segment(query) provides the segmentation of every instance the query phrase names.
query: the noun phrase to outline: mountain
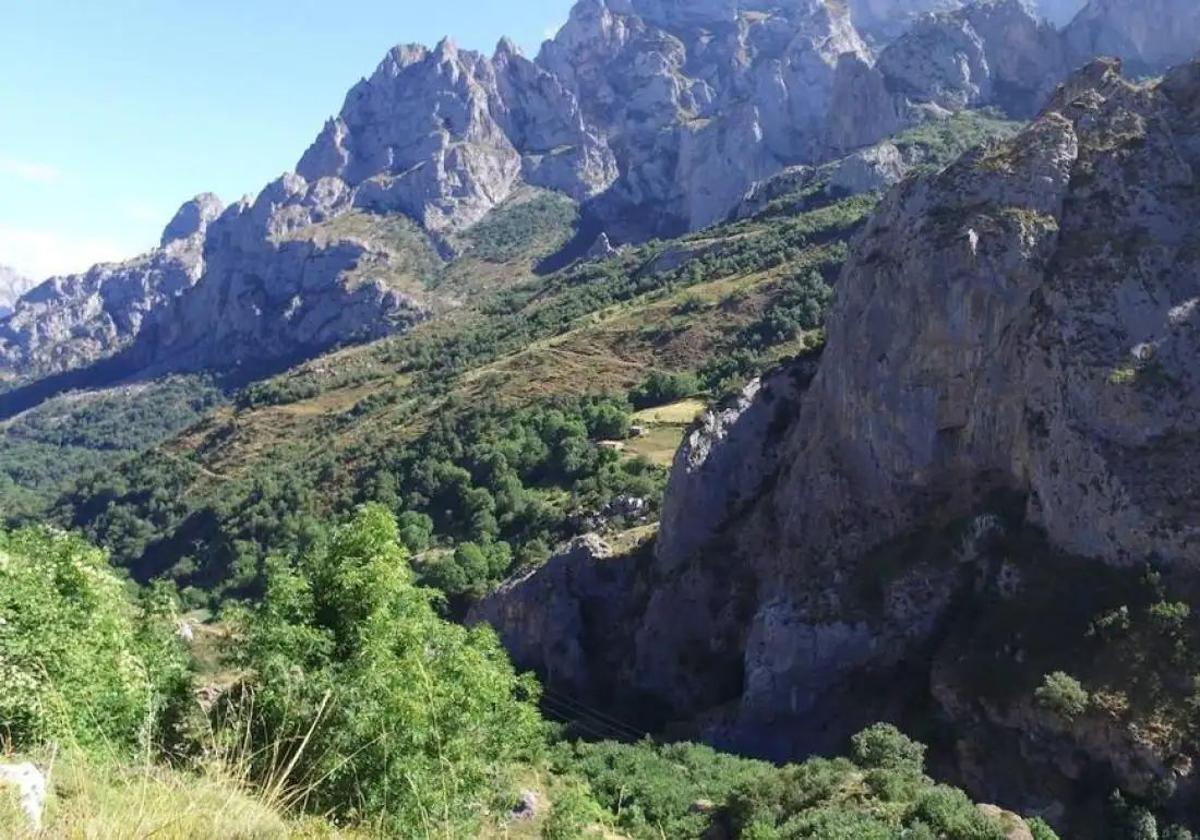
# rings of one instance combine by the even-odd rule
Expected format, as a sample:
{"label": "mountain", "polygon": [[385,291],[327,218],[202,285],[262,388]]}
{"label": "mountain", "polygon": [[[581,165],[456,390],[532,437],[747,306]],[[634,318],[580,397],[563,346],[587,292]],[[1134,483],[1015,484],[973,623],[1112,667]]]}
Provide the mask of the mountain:
{"label": "mountain", "polygon": [[1187,0],[1146,0],[1135,5],[1115,0],[1092,0],[1071,24],[1065,34],[1071,55],[1076,59],[1093,55],[1115,55],[1125,60],[1130,70],[1139,74],[1152,75],[1161,72],[1164,67],[1193,59],[1200,50],[1196,35],[1200,22],[1200,6]]}
{"label": "mountain", "polygon": [[[42,518],[88,537],[136,581],[173,583],[188,606],[219,614],[228,599],[284,598],[301,636],[347,612],[324,609],[333,583],[365,592],[357,564],[401,543],[412,553],[412,575],[443,617],[494,625],[516,665],[543,678],[543,710],[582,738],[688,738],[781,762],[853,750],[859,764],[819,759],[767,779],[739,763],[737,787],[714,792],[689,747],[597,745],[581,774],[633,836],[1001,836],[971,803],[923,774],[1081,836],[1189,836],[1164,826],[1195,821],[1200,650],[1200,465],[1196,237],[1200,135],[1200,64],[1163,65],[1197,39],[1192,7],[1165,1],[1153,10],[1171,37],[1151,38],[1134,0],[1094,0],[1064,26],[1071,4],[720,0],[585,0],[532,61],[504,40],[491,57],[442,44],[396,48],[355,88],[291,173],[228,209],[207,195],[186,204],[145,258],[43,283],[0,326],[0,353],[11,390],[0,401],[0,510],[13,523]],[[883,719],[924,737],[930,754],[885,726],[881,744],[855,734]],[[1044,822],[1013,820],[1008,837],[1052,837]],[[377,524],[375,537],[327,526],[356,514]],[[657,796],[628,794],[652,765]],[[400,583],[393,555],[370,572]],[[1130,63],[1091,58],[1105,44]]]}
{"label": "mountain", "polygon": [[[1191,808],[1189,687],[1172,675],[1195,658],[1190,634],[1166,660],[1147,654],[1158,632],[1191,634],[1190,619],[1171,631],[1154,629],[1167,604],[1191,599],[1200,540],[1200,442],[1194,430],[1200,407],[1200,289],[1194,232],[1200,167],[1200,63],[1185,64],[1148,84],[1122,79],[1118,62],[1092,62],[1057,90],[1038,119],[1010,143],[971,152],[944,171],[908,181],[890,192],[856,240],[839,279],[823,354],[783,368],[701,420],[676,456],[653,555],[603,559],[603,552],[576,551],[503,588],[474,613],[498,626],[518,661],[594,697],[601,685],[623,685],[670,720],[693,720],[709,741],[777,758],[836,748],[859,718],[937,717],[952,732],[947,764],[972,792],[1062,820],[1072,808],[1075,836],[1094,836],[1086,808],[1099,806],[1095,775],[1128,792]],[[1059,691],[1075,688],[1098,705],[1066,708]],[[1152,740],[1143,736],[1152,719],[1163,727]]]}
{"label": "mountain", "polygon": [[[197,198],[168,229],[160,249],[130,262],[44,284],[0,329],[0,378],[16,389],[48,376],[79,372],[12,397],[10,413],[56,390],[160,372],[216,369],[254,376],[334,347],[402,331],[457,304],[426,282],[457,264],[471,229],[537,189],[560,193],[582,207],[576,255],[602,233],[612,242],[625,243],[697,230],[729,217],[756,186],[786,170],[833,161],[913,125],[963,109],[996,106],[1017,117],[1030,116],[1071,66],[1097,50],[1114,50],[1149,68],[1175,61],[1200,24],[1189,4],[1164,0],[1155,21],[1170,24],[1170,42],[1148,41],[1139,5],[1127,0],[1094,0],[1063,34],[1022,0],[989,0],[912,20],[927,4],[892,6],[831,0],[672,2],[665,0],[581,0],[560,32],[530,61],[505,39],[491,57],[458,48],[448,38],[435,48],[397,47],[349,95],[292,172],[271,184],[256,198],[222,209],[210,195]],[[870,28],[886,10],[895,37],[867,44],[855,24]]]}
{"label": "mountain", "polygon": [[0,382],[13,376],[35,379],[80,366],[115,353],[131,343],[147,317],[200,280],[204,272],[204,247],[206,228],[223,209],[215,196],[202,196],[183,206],[164,232],[160,248],[128,263],[96,266],[84,274],[53,278],[37,286],[14,304],[13,312],[0,325]]}
{"label": "mountain", "polygon": [[0,318],[7,316],[12,310],[13,306],[19,297],[32,286],[34,282],[20,275],[9,267],[0,265]]}

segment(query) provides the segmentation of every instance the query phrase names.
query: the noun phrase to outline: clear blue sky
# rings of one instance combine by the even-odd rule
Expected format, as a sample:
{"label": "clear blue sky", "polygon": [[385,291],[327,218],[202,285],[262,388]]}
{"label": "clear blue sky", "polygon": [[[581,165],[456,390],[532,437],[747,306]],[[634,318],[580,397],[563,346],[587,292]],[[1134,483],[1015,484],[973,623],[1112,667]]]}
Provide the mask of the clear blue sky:
{"label": "clear blue sky", "polygon": [[532,55],[542,40],[567,18],[570,0],[45,0],[1,0],[0,5],[0,261],[34,276],[82,268],[98,260],[131,256],[151,246],[178,205],[198,192],[213,191],[228,202],[255,191],[294,165],[329,116],[337,112],[350,85],[371,72],[392,45],[407,42],[433,43],[450,33],[461,46],[490,52],[501,35],[510,35]]}

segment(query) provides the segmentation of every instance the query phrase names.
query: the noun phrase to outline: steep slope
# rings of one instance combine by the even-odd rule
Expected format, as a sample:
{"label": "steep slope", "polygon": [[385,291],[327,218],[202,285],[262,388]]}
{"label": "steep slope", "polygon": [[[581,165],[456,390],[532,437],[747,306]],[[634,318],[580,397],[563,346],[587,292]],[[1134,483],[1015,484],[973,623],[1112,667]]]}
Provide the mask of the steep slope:
{"label": "steep slope", "polygon": [[[934,13],[956,11],[970,5],[966,0],[851,0],[850,5],[852,18],[856,27],[876,40],[884,43],[893,40],[915,24],[922,16]],[[1028,0],[1028,5],[1039,15],[1058,28],[1065,27],[1086,4],[1089,0]]]}
{"label": "steep slope", "polygon": [[[1035,123],[1010,144],[970,154],[943,173],[905,183],[889,195],[856,242],[841,279],[821,362],[793,367],[749,389],[739,402],[707,418],[680,450],[669,485],[655,557],[609,561],[573,573],[578,580],[626,578],[624,608],[607,592],[608,633],[530,622],[538,575],[486,608],[530,664],[553,671],[557,661],[536,645],[562,631],[610,672],[562,671],[577,686],[620,678],[665,704],[669,718],[693,718],[712,740],[778,756],[834,747],[859,715],[903,717],[915,705],[946,717],[958,741],[946,760],[977,790],[1086,825],[1086,798],[1108,783],[1144,796],[1157,786],[1178,792],[1177,807],[1192,802],[1189,687],[1176,676],[1196,663],[1197,622],[1188,618],[1200,548],[1200,439],[1200,341],[1195,229],[1200,141],[1200,64],[1184,65],[1154,84],[1130,84],[1112,62],[1097,62],[1064,84]],[[1059,681],[1035,693],[1040,680],[1056,668],[1081,677],[1083,706],[1055,706]],[[1156,632],[1176,634],[1171,657],[1146,656]],[[1109,612],[1129,620],[1123,631],[1103,630]],[[588,584],[574,586],[576,604],[590,604]]]}

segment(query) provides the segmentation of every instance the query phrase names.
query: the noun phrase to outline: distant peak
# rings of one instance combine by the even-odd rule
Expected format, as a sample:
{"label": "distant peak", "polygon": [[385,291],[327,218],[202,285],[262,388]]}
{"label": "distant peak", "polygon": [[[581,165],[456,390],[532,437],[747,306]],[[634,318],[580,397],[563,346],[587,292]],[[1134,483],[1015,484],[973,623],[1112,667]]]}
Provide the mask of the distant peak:
{"label": "distant peak", "polygon": [[183,204],[164,230],[161,239],[161,245],[165,246],[171,242],[191,237],[204,232],[209,224],[219,216],[224,209],[223,202],[212,193],[203,193]]}
{"label": "distant peak", "polygon": [[500,39],[495,50],[495,59],[499,60],[504,58],[521,57],[523,54],[519,46],[510,38],[506,36]]}

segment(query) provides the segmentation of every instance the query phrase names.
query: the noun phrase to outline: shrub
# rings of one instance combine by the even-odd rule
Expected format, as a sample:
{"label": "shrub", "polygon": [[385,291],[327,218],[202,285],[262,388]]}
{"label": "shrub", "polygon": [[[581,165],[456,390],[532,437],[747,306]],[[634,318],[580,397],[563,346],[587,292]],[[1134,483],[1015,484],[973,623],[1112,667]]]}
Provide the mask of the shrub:
{"label": "shrub", "polygon": [[294,764],[293,782],[312,787],[308,802],[320,812],[378,820],[399,836],[470,836],[488,802],[503,794],[521,762],[533,758],[543,748],[545,731],[535,704],[537,684],[516,675],[490,628],[468,629],[442,621],[433,609],[433,593],[414,586],[394,518],[384,509],[373,505],[362,508],[351,523],[334,529],[327,542],[304,558],[295,571],[273,563],[266,598],[249,619],[244,664],[255,674],[248,686],[262,720],[257,736],[275,757],[282,751]]}
{"label": "shrub", "polygon": [[943,786],[936,786],[922,795],[915,808],[916,817],[933,829],[934,836],[952,838],[956,840],[1005,840],[1006,832],[997,824],[982,814],[963,792]]}
{"label": "shrub", "polygon": [[10,534],[0,533],[0,732],[12,748],[25,749],[50,741],[76,744],[86,750],[123,750],[148,742],[164,709],[185,692],[186,672],[184,653],[174,637],[174,601],[164,589],[151,592],[140,606],[129,598],[122,582],[111,572],[105,554],[74,537],[44,529],[29,529]]}
{"label": "shrub", "polygon": [[691,374],[655,371],[631,391],[630,400],[635,408],[643,409],[668,404],[694,395],[700,388],[698,380]]}
{"label": "shrub", "polygon": [[1035,817],[1026,821],[1034,840],[1059,840],[1058,836],[1050,826],[1041,817]]}
{"label": "shrub", "polygon": [[1067,720],[1072,720],[1086,712],[1090,698],[1088,693],[1076,679],[1061,671],[1046,675],[1042,684],[1035,692],[1035,698],[1040,705]]}
{"label": "shrub", "polygon": [[854,736],[852,740],[852,758],[860,767],[890,770],[899,770],[917,773],[923,772],[925,752],[926,748],[921,744],[910,739],[890,724],[878,723]]}
{"label": "shrub", "polygon": [[1164,602],[1153,604],[1150,609],[1150,618],[1157,630],[1165,635],[1177,635],[1182,631],[1187,620],[1190,615],[1190,608],[1187,604],[1180,602]]}

